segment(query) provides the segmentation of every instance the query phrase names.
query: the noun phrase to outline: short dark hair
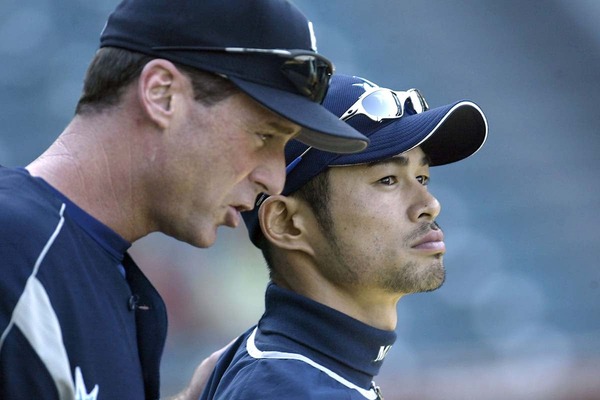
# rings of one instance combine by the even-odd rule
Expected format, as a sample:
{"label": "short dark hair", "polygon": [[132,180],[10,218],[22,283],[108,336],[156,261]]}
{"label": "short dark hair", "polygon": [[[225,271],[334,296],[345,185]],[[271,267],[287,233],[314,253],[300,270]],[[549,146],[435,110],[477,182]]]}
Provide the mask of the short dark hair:
{"label": "short dark hair", "polygon": [[[102,111],[119,103],[122,94],[127,86],[138,78],[144,66],[156,57],[124,49],[112,47],[105,47],[98,50],[88,68],[84,81],[83,92],[76,106],[76,114],[87,114]],[[201,102],[208,106],[213,105],[239,91],[237,87],[230,81],[215,74],[179,64],[173,63],[177,68],[191,79],[194,90],[194,96],[196,100]]]}
{"label": "short dark hair", "polygon": [[[287,196],[294,197],[307,203],[315,215],[321,231],[327,235],[332,230],[333,222],[329,206],[330,192],[329,167],[309,181],[296,191]],[[270,279],[276,278],[277,272],[274,268],[273,251],[273,245],[261,234],[260,246],[270,274]]]}

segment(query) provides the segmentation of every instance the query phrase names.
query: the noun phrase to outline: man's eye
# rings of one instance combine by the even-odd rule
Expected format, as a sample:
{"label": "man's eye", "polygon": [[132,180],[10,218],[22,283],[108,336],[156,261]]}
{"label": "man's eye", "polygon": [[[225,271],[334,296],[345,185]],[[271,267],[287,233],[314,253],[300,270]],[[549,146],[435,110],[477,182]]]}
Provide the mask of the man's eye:
{"label": "man's eye", "polygon": [[397,181],[396,177],[392,176],[388,176],[379,180],[380,183],[390,186],[397,183]]}
{"label": "man's eye", "polygon": [[417,181],[422,185],[426,186],[429,182],[429,177],[424,175],[421,175],[416,177]]}

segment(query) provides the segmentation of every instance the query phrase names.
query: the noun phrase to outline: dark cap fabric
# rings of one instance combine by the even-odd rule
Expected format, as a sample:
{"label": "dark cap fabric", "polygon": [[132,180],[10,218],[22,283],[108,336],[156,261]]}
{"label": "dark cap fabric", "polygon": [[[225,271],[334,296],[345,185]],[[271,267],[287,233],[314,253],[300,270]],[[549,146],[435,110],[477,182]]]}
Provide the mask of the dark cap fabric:
{"label": "dark cap fabric", "polygon": [[109,17],[100,38],[100,47],[116,47],[138,52],[226,76],[243,91],[264,106],[304,128],[297,139],[317,148],[338,153],[350,153],[360,151],[367,146],[369,140],[349,126],[343,123],[319,104],[302,95],[280,70],[282,59],[277,56],[253,53],[233,53],[209,51],[184,51],[164,48],[177,46],[212,47],[230,47],[316,51],[316,41],[311,23],[290,1],[281,0],[123,0]]}
{"label": "dark cap fabric", "polygon": [[[378,123],[363,115],[357,115],[347,120],[348,124],[370,138],[370,145],[366,150],[355,154],[336,154],[311,148],[288,174],[282,194],[288,195],[296,191],[314,177],[331,166],[355,165],[381,161],[420,146],[429,157],[433,166],[448,164],[461,160],[477,152],[483,145],[487,138],[488,126],[485,115],[475,103],[467,100],[462,100],[417,114],[407,107],[405,115],[397,119],[385,119]],[[343,115],[367,89],[374,87],[373,83],[358,77],[337,74],[332,77],[331,84],[323,105],[337,116]],[[251,211],[242,213],[252,242],[258,247],[262,236],[258,222],[258,207]],[[292,141],[286,147],[286,164],[290,164],[308,149],[306,145],[297,141]]]}

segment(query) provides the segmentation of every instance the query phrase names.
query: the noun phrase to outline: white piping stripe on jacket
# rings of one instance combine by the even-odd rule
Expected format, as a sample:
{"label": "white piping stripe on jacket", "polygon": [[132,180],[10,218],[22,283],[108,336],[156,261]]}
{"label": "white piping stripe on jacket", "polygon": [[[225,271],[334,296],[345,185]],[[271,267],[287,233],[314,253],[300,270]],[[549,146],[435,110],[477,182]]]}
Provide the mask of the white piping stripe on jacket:
{"label": "white piping stripe on jacket", "polygon": [[257,348],[255,344],[255,335],[258,328],[256,328],[247,340],[246,349],[251,357],[258,359],[270,359],[293,360],[301,361],[325,373],[332,378],[347,387],[357,391],[366,398],[370,400],[377,400],[377,395],[373,389],[366,390],[354,384],[327,368],[300,354],[274,351],[262,351]]}
{"label": "white piping stripe on jacket", "polygon": [[60,219],[53,233],[50,237],[36,260],[32,273],[26,283],[24,290],[13,311],[10,322],[0,337],[0,352],[9,333],[14,326],[18,327],[42,361],[53,378],[61,400],[75,400],[75,391],[66,349],[64,345],[60,326],[57,316],[51,305],[49,297],[42,284],[36,276],[41,264],[64,225],[64,216],[65,204],[62,204],[60,211]]}

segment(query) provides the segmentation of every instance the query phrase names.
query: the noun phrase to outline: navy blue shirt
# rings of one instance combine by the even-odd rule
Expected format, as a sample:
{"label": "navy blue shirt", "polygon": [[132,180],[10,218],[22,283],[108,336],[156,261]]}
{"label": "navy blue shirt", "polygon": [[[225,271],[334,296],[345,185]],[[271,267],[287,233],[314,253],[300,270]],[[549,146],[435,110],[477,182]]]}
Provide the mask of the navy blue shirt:
{"label": "navy blue shirt", "polygon": [[165,306],[159,295],[127,253],[130,243],[78,207],[41,179],[31,177],[26,170],[0,167],[0,377],[0,399],[69,399],[108,400],[117,399],[138,400],[159,398],[159,365],[166,335],[167,323]]}
{"label": "navy blue shirt", "polygon": [[331,308],[270,283],[266,292],[266,309],[258,324],[245,333],[221,356],[204,392],[200,399],[231,400],[285,400],[378,399],[374,389],[373,378],[379,371],[385,356],[395,341],[396,335],[394,331],[383,331],[365,324]]}

